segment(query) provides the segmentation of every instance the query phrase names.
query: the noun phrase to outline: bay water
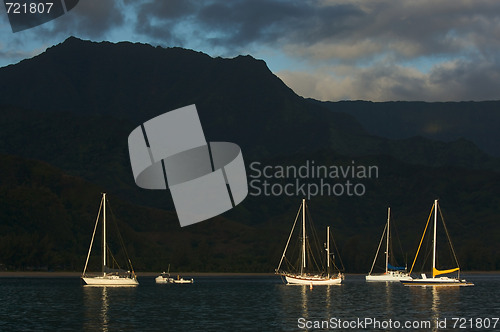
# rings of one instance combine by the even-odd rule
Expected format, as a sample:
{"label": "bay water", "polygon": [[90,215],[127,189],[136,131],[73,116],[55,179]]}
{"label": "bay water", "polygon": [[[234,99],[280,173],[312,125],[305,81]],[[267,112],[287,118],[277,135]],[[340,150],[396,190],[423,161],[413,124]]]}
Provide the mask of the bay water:
{"label": "bay water", "polygon": [[235,276],[195,277],[195,284],[156,284],[153,277],[139,277],[139,287],[96,287],[82,286],[78,277],[0,277],[0,331],[273,331],[398,330],[421,330],[436,331],[440,330],[485,331],[500,330],[500,274],[471,274],[462,276],[476,284],[472,287],[406,287],[398,283],[366,283],[363,275],[347,275],[342,285],[308,287],[285,285],[278,276]]}

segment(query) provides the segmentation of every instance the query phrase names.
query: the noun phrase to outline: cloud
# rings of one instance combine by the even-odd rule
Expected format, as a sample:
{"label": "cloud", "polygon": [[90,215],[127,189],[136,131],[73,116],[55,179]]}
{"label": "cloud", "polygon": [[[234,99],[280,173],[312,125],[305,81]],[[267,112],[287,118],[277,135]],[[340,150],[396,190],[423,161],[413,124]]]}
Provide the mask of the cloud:
{"label": "cloud", "polygon": [[350,29],[355,22],[352,18],[362,19],[363,12],[357,7],[347,4],[320,6],[314,1],[272,0],[246,0],[224,1],[220,0],[190,1],[177,1],[154,4],[148,1],[135,4],[139,19],[136,26],[136,31],[140,33],[151,33],[152,37],[161,37],[167,27],[169,33],[174,32],[181,34],[186,32],[186,28],[191,31],[191,38],[199,39],[207,45],[215,47],[222,47],[235,50],[255,43],[268,45],[290,40],[298,42],[321,38]]}
{"label": "cloud", "polygon": [[70,35],[79,35],[88,38],[102,38],[108,35],[114,29],[123,27],[125,22],[125,13],[122,1],[105,0],[100,1],[81,1],[69,12],[49,22],[22,32],[10,35],[12,40],[21,39],[27,40],[34,39],[49,40],[55,37],[59,37],[66,38]]}
{"label": "cloud", "polygon": [[64,15],[54,20],[36,27],[16,33],[12,33],[6,15],[1,15],[0,19],[2,39],[2,45],[0,45],[0,65],[17,62],[23,59],[34,56],[42,52],[48,47],[61,42],[70,36],[76,36],[87,39],[100,40],[108,39],[112,32],[119,29],[123,29],[126,25],[126,12],[124,9],[124,3],[120,0],[116,1],[112,0],[102,0],[98,1],[81,1],[70,11]]}
{"label": "cloud", "polygon": [[387,61],[381,61],[369,67],[359,67],[351,65],[343,66],[322,66],[313,71],[294,71],[286,70],[276,73],[280,78],[299,95],[322,100],[360,100],[383,101],[406,100],[442,101],[485,100],[496,100],[500,97],[497,88],[500,81],[500,64],[488,62],[484,60],[479,61],[459,59],[436,64],[427,72],[422,72],[415,68],[391,64]]}
{"label": "cloud", "polygon": [[111,30],[123,26],[125,22],[125,13],[121,1],[104,0],[98,1],[80,1],[77,6],[65,15],[53,21],[53,25],[47,25],[43,33],[47,36],[55,35],[66,36],[71,34],[84,36],[87,38],[102,38],[108,35]]}
{"label": "cloud", "polygon": [[[346,1],[240,0],[228,1],[222,0],[188,1],[177,0],[164,2],[136,1],[135,6],[139,19],[135,29],[140,33],[153,33],[154,37],[160,38],[164,27],[170,28],[169,33],[186,34],[186,26],[190,26],[187,36],[202,39],[208,45],[236,49],[253,44],[261,44],[278,46],[292,51],[295,56],[312,57],[324,60],[330,57],[377,57],[382,48],[399,58],[410,58],[434,54],[453,54],[475,47],[480,48],[499,43],[498,33],[500,29],[500,2],[494,0],[475,2],[464,0],[445,0],[438,2],[428,0],[395,2],[390,0],[380,1]],[[351,52],[341,51],[350,47]]]}

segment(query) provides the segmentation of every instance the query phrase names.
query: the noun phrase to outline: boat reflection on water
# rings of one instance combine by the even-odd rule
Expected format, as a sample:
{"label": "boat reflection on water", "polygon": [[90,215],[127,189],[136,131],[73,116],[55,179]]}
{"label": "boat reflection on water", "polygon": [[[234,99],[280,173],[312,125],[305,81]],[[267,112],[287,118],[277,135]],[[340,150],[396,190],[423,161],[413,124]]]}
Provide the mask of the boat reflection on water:
{"label": "boat reflection on water", "polygon": [[108,291],[108,287],[83,287],[84,295],[85,317],[85,321],[84,330],[91,330],[108,331],[109,325],[109,308]]}
{"label": "boat reflection on water", "polygon": [[297,327],[300,319],[306,321],[320,318],[325,319],[329,319],[342,308],[342,303],[345,299],[345,295],[343,289],[343,285],[339,284],[323,286],[314,286],[311,289],[310,285],[298,285],[291,287],[285,284],[276,285],[279,314],[282,326]]}
{"label": "boat reflection on water", "polygon": [[414,312],[418,312],[421,316],[422,320],[429,320],[434,324],[439,320],[448,317],[452,317],[456,315],[456,313],[461,311],[461,308],[459,307],[461,290],[460,287],[436,287],[431,286],[427,287],[410,287],[411,301],[408,306],[413,309]]}
{"label": "boat reflection on water", "polygon": [[[84,316],[83,331],[110,331],[112,325],[110,322],[116,319],[111,319],[111,312],[119,312],[125,310],[125,308],[134,308],[136,300],[134,295],[138,287],[105,286],[95,287],[90,287],[82,287],[83,294]],[[120,315],[120,320],[134,319],[130,317],[125,318]]]}
{"label": "boat reflection on water", "polygon": [[301,288],[300,286],[301,303],[302,313],[302,317],[306,317],[305,318],[309,316],[308,308],[307,287],[303,286]]}

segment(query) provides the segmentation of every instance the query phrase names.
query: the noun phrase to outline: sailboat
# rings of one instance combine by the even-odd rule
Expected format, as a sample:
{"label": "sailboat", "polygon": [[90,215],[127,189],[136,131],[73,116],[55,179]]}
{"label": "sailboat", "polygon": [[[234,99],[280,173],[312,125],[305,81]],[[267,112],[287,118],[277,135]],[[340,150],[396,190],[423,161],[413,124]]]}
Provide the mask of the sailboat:
{"label": "sailboat", "polygon": [[[139,284],[129,258],[128,261],[130,267],[129,271],[108,268],[107,257],[108,247],[106,241],[106,193],[103,193],[91,241],[84,269],[81,278],[84,285],[99,286],[135,286]],[[102,229],[103,234],[102,249],[102,273],[94,274],[87,274],[87,268],[96,232],[100,217],[101,211],[103,212]]]}
{"label": "sailboat", "polygon": [[[327,268],[326,272],[307,272],[310,262],[306,262],[308,257],[307,252],[310,248],[309,238],[306,231],[306,202],[304,198],[296,216],[296,217],[281,259],[275,272],[285,278],[286,284],[307,285],[311,286],[318,285],[329,285],[340,284],[345,276],[339,272],[331,274],[330,271],[330,263],[332,262],[330,250],[330,228],[327,226],[327,240],[325,245],[326,253],[326,262]],[[302,210],[302,229],[300,261],[300,268],[296,272],[286,271],[281,269],[283,263],[286,259],[286,253],[296,225],[299,215]]]}
{"label": "sailboat", "polygon": [[[389,263],[390,235],[390,206],[388,210],[387,222],[384,229],[374,260],[369,273],[366,277],[366,281],[393,281],[410,280],[412,279],[409,273],[406,272],[406,267],[398,267],[394,266]],[[386,236],[385,265],[385,273],[381,274],[372,274],[373,269],[379,253],[384,237],[385,234]]]}
{"label": "sailboat", "polygon": [[[443,219],[442,221],[445,228],[448,239],[457,267],[445,270],[438,270],[436,267],[436,249],[438,209],[439,209],[438,200],[435,200],[421,240],[414,260],[410,272],[411,273],[412,271],[423,241],[433,210],[434,210],[433,246],[432,269],[432,278],[428,278],[425,273],[421,273],[421,278],[409,280],[402,280],[403,285],[408,286],[473,286],[474,284],[463,279],[460,279],[460,268],[450,239]],[[458,275],[456,278],[444,276],[438,277],[440,275],[453,273],[458,271]]]}

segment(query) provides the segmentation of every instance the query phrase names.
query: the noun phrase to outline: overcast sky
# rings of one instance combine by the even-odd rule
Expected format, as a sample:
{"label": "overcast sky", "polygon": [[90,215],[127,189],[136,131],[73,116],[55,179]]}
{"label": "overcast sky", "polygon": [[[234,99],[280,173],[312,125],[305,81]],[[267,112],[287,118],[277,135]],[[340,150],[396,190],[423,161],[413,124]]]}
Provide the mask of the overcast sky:
{"label": "overcast sky", "polygon": [[137,41],[166,47],[177,46],[198,50],[213,56],[233,57],[240,54],[248,54],[266,61],[270,69],[299,95],[324,100],[367,100],[378,101],[401,100],[448,101],[500,99],[500,0],[423,0],[405,1],[383,0],[198,0],[82,0],[73,10],[52,22],[22,32],[12,33],[3,5],[0,14],[0,66],[4,66],[35,55],[73,35],[83,39],[117,41]]}

